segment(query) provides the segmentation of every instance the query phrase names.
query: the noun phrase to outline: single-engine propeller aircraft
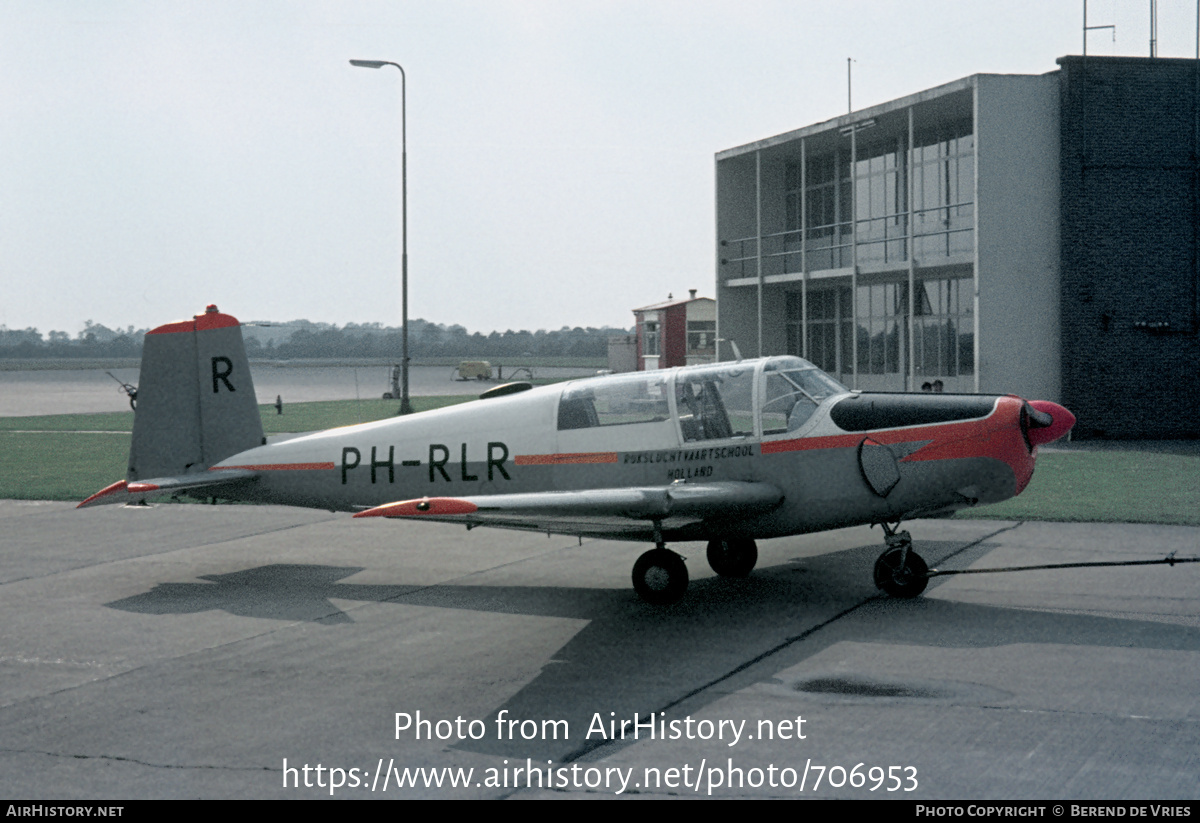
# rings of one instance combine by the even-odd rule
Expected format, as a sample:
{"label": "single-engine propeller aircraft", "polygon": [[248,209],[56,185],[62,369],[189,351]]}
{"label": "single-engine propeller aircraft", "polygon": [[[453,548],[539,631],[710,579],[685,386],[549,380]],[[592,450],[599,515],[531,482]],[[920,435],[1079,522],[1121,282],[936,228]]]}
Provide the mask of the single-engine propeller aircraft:
{"label": "single-engine propeller aircraft", "polygon": [[633,588],[649,603],[670,604],[684,595],[688,568],[667,543],[707,540],[707,562],[720,576],[746,577],[757,563],[756,540],[866,524],[881,524],[887,545],[873,568],[876,585],[892,596],[913,597],[925,590],[927,568],[899,523],[1011,498],[1031,480],[1038,447],[1068,433],[1075,417],[1059,404],[1010,396],[852,392],[802,358],[786,356],[590,378],[537,388],[521,382],[499,386],[462,405],[266,443],[238,320],[211,307],[191,320],[161,326],[146,334],[127,476],[79,504],[137,502],[155,494],[174,493],[355,512],[355,517],[414,519],[653,543],[633,566]]}

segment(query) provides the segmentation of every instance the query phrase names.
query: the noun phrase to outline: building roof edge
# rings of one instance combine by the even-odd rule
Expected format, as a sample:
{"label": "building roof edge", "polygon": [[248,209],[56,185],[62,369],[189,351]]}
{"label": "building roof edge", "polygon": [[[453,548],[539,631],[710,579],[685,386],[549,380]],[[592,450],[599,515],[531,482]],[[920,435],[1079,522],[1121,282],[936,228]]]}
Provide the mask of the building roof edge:
{"label": "building roof edge", "polygon": [[[769,137],[717,152],[715,158],[717,162],[762,150],[800,138],[850,126],[863,120],[884,115],[891,112],[934,99],[963,91],[977,86],[980,78],[989,77],[1021,77],[1036,78],[1058,73],[1058,68],[1041,74],[1010,74],[981,72],[870,107]],[[1064,59],[1069,60],[1074,58],[1057,58],[1060,65]]]}

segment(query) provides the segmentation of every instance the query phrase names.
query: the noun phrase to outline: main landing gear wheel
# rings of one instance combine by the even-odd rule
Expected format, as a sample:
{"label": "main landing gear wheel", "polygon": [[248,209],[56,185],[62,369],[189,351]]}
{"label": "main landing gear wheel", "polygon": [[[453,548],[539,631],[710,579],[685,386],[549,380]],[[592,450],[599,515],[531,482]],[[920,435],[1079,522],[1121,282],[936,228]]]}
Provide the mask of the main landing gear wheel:
{"label": "main landing gear wheel", "polygon": [[874,580],[877,587],[892,597],[903,598],[915,598],[926,589],[928,583],[926,563],[914,550],[894,547],[886,549],[877,560],[874,567]]}
{"label": "main landing gear wheel", "polygon": [[683,597],[688,585],[688,574],[686,566],[682,558],[674,552],[664,548],[656,548],[641,555],[635,564],[632,573],[633,586],[640,597],[647,602],[656,605],[666,605],[674,603]]}
{"label": "main landing gear wheel", "polygon": [[748,576],[755,566],[758,554],[755,541],[751,539],[732,539],[730,540],[714,540],[709,542],[707,548],[707,559],[712,570],[721,576],[739,578]]}

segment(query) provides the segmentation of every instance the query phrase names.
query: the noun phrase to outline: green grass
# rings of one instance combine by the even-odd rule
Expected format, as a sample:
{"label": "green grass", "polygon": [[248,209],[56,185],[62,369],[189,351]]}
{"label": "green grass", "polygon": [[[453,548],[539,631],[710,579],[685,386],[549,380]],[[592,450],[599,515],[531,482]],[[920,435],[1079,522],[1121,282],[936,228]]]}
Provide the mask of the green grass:
{"label": "green grass", "polygon": [[1095,522],[1131,522],[1200,525],[1200,457],[1132,451],[1071,451],[1046,453],[1039,456],[1033,480],[1022,494],[1005,502],[957,513],[958,518]]}
{"label": "green grass", "polygon": [[82,432],[89,431],[122,432],[132,432],[133,411],[120,412],[81,414],[68,414],[26,417],[0,417],[0,432],[27,431],[50,432]]}
{"label": "green grass", "polygon": [[0,498],[38,500],[68,500],[81,501],[108,485],[125,477],[130,438],[129,434],[86,434],[59,432],[17,433],[0,431]]}

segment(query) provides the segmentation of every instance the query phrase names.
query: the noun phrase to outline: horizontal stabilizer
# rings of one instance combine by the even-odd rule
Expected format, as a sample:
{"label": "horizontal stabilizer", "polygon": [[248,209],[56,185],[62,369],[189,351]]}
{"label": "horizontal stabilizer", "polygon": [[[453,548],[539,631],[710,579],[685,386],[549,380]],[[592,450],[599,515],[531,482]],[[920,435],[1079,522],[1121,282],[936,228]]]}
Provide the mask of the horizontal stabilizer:
{"label": "horizontal stabilizer", "polygon": [[244,482],[256,476],[257,472],[247,469],[226,469],[219,472],[208,472],[141,480],[130,482],[123,480],[109,486],[80,503],[77,508],[116,503],[134,503],[139,502],[152,495],[217,488]]}
{"label": "horizontal stabilizer", "polygon": [[722,520],[749,517],[768,511],[778,505],[784,495],[777,487],[766,483],[732,481],[700,484],[675,484],[668,486],[505,494],[456,498],[438,497],[401,501],[371,508],[354,515],[360,517],[422,518],[437,521],[575,534],[608,532],[634,521]]}

